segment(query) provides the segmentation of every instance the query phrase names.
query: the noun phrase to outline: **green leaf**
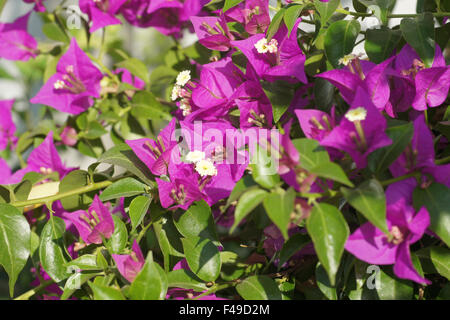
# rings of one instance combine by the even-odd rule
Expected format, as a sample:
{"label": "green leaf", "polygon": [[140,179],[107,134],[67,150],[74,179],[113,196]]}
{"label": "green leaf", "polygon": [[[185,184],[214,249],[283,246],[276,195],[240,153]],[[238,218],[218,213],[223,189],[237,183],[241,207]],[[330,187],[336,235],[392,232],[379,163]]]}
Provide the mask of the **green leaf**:
{"label": "green leaf", "polygon": [[179,257],[184,257],[183,253],[183,249],[182,245],[181,240],[182,235],[178,231],[175,226],[172,219],[164,217],[160,217],[158,220],[154,221],[153,226],[158,243],[163,255],[164,259],[164,269],[169,272],[171,263],[174,258]]}
{"label": "green leaf", "polygon": [[424,63],[427,67],[431,67],[435,56],[435,42],[434,17],[432,13],[426,12],[413,19],[407,18],[401,20],[400,28],[407,43],[413,47]]}
{"label": "green leaf", "polygon": [[368,29],[366,32],[365,50],[370,60],[376,63],[380,63],[384,61],[390,57],[399,43],[402,37],[400,30],[393,30],[384,26],[379,29]]}
{"label": "green leaf", "polygon": [[123,143],[115,146],[105,152],[98,160],[98,162],[106,163],[110,164],[117,165],[126,169],[134,174],[149,186],[153,186],[152,176],[148,168],[135,154],[127,144]]}
{"label": "green leaf", "polygon": [[151,251],[147,255],[146,261],[142,269],[136,277],[131,285],[129,295],[134,300],[164,300],[166,296],[168,288],[168,281],[167,276],[163,269],[153,260],[153,255]]}
{"label": "green leaf", "polygon": [[414,132],[414,128],[412,123],[409,123],[400,125],[387,128],[386,133],[389,137],[393,141],[391,145],[381,148],[375,151],[369,155],[368,162],[369,169],[377,175],[381,173],[389,167],[403,152],[407,146],[411,141]]}
{"label": "green leaf", "polygon": [[289,238],[288,233],[288,228],[290,221],[290,216],[294,209],[294,202],[296,195],[294,188],[290,188],[286,191],[282,189],[274,191],[266,196],[263,201],[264,207],[269,217],[275,224],[280,230],[283,236],[286,240]]}
{"label": "green leaf", "polygon": [[168,108],[162,105],[151,92],[145,91],[140,91],[133,96],[131,113],[134,117],[139,118],[143,117],[152,120],[159,120],[161,119],[171,121],[172,117],[169,112]]}
{"label": "green leaf", "polygon": [[143,194],[146,190],[147,186],[133,178],[129,177],[122,179],[115,182],[109,186],[103,191],[99,197],[101,201],[106,201],[123,197],[130,197]]}
{"label": "green leaf", "polygon": [[368,8],[369,12],[371,11],[379,20],[383,25],[387,25],[388,21],[388,16],[394,7],[396,2],[396,0],[360,0],[360,2],[366,6]]}
{"label": "green leaf", "polygon": [[285,264],[289,259],[291,257],[296,253],[302,249],[306,244],[310,243],[310,239],[307,235],[299,233],[295,234],[291,237],[284,243],[283,247],[280,252],[280,255],[279,268]]}
{"label": "green leaf", "polygon": [[307,230],[313,241],[315,250],[321,263],[327,272],[330,279],[331,285],[335,286],[335,277],[340,264],[340,260],[344,251],[344,246],[349,234],[349,228],[344,218],[337,208],[331,205],[324,203],[319,203],[314,206],[308,219],[307,220]]}
{"label": "green leaf", "polygon": [[59,282],[69,277],[70,275],[68,268],[66,267],[67,261],[66,255],[64,249],[63,236],[66,229],[66,226],[64,222],[61,218],[53,216],[45,225],[42,231],[40,238],[39,254],[41,263],[43,268],[46,272],[55,282]]}
{"label": "green leaf", "polygon": [[80,289],[81,285],[85,283],[94,277],[100,274],[98,273],[82,273],[76,272],[70,276],[65,283],[63,293],[60,298],[62,300],[66,300],[71,297],[74,292],[79,289]]}
{"label": "green leaf", "polygon": [[203,200],[195,202],[191,205],[187,211],[174,214],[174,223],[178,231],[185,237],[191,237],[195,236],[205,238],[213,241],[217,241],[218,239],[214,221],[214,217],[212,215],[210,206]]}
{"label": "green leaf", "polygon": [[291,33],[295,24],[301,13],[303,9],[306,5],[292,5],[287,8],[283,17],[284,22],[286,25],[288,29],[288,35],[289,37]]}
{"label": "green leaf", "polygon": [[230,233],[232,233],[242,220],[254,209],[261,203],[263,202],[264,198],[268,195],[267,191],[260,189],[251,189],[244,193],[240,198],[237,204],[234,215],[235,215],[234,225],[231,228]]}
{"label": "green leaf", "polygon": [[355,43],[357,37],[361,28],[359,22],[355,20],[342,20],[332,23],[329,27],[325,36],[324,43],[325,51],[327,58],[334,68],[339,68],[339,59],[351,53],[353,50]]}
{"label": "green leaf", "polygon": [[135,58],[130,58],[128,59],[120,62],[115,65],[119,68],[124,68],[128,70],[133,75],[144,81],[146,83],[150,82],[149,81],[149,75],[147,67],[143,62]]}
{"label": "green leaf", "polygon": [[223,11],[224,13],[228,10],[236,6],[240,3],[244,1],[242,0],[225,0],[224,7],[223,6]]}
{"label": "green leaf", "polygon": [[97,284],[91,283],[93,282],[88,282],[89,285],[93,292],[94,296],[94,300],[126,300],[121,291],[115,288]]}
{"label": "green leaf", "polygon": [[190,270],[182,269],[172,271],[167,274],[168,284],[168,288],[176,288],[191,289],[199,292],[207,290],[207,286],[193,273]]}
{"label": "green leaf", "polygon": [[280,291],[277,285],[274,280],[266,276],[262,275],[258,275],[256,276],[252,276],[247,278],[241,282],[236,286],[236,290],[243,299],[248,300],[281,300],[282,296]]}
{"label": "green leaf", "polygon": [[248,175],[244,175],[235,185],[229,197],[228,196],[227,202],[224,208],[220,208],[222,212],[225,212],[231,204],[235,201],[245,192],[250,189],[254,189],[259,187],[257,185],[255,182],[252,177]]}
{"label": "green leaf", "polygon": [[9,286],[10,296],[12,297],[14,293],[14,286],[19,274],[24,267],[30,254],[30,241],[31,234],[30,227],[26,219],[18,209],[8,204],[0,204],[0,263],[8,274],[9,280]]}
{"label": "green leaf", "polygon": [[[89,176],[88,172],[79,170],[72,171],[64,177],[59,186],[59,193],[69,192],[75,189],[83,187],[88,185],[89,181]],[[92,200],[85,194],[80,194],[67,197],[60,199],[62,205],[65,210],[72,211],[76,209],[87,207]]]}
{"label": "green leaf", "polygon": [[414,208],[418,211],[421,207],[425,206],[430,214],[430,229],[436,233],[446,244],[448,246],[450,246],[450,189],[441,184],[433,183],[431,186],[425,189],[418,187],[413,191],[413,200]]}
{"label": "green leaf", "polygon": [[304,168],[308,171],[321,164],[330,162],[329,156],[327,152],[324,148],[320,146],[318,141],[313,139],[299,138],[301,139],[296,139],[292,141],[292,142],[300,155],[300,162],[303,168]]}
{"label": "green leaf", "polygon": [[315,270],[315,276],[317,285],[322,293],[330,300],[337,300],[337,295],[336,288],[330,284],[328,276],[326,271],[320,263],[318,263]]}
{"label": "green leaf", "polygon": [[272,82],[263,82],[262,86],[265,93],[272,105],[273,119],[274,122],[277,123],[287,110],[294,96],[294,86],[289,84],[285,81],[280,81],[279,80]]}
{"label": "green leaf", "polygon": [[194,236],[181,239],[185,256],[188,264],[193,273],[201,279],[205,281],[215,281],[218,277],[220,273],[221,265],[220,253],[216,245],[211,241],[205,238],[196,237]]}
{"label": "green leaf", "polygon": [[430,258],[438,273],[447,278],[447,280],[450,280],[450,250],[447,248],[434,246],[430,248]]}
{"label": "green leaf", "polygon": [[252,176],[255,182],[256,182],[263,187],[269,189],[273,188],[280,180],[280,178],[277,172],[278,161],[271,155],[267,153],[270,152],[259,145],[255,149],[254,154],[252,154],[251,159],[250,166],[252,170]]}
{"label": "green leaf", "polygon": [[324,26],[335,12],[338,7],[340,3],[340,0],[331,0],[327,2],[322,2],[319,0],[314,0],[314,5],[316,8],[320,16],[321,25]]}
{"label": "green leaf", "polygon": [[68,37],[64,32],[59,26],[57,23],[53,22],[48,22],[43,25],[42,30],[45,36],[52,40],[58,41],[61,42],[68,43],[71,41]]}
{"label": "green leaf", "polygon": [[353,187],[353,183],[349,180],[346,174],[341,167],[337,164],[332,162],[327,162],[329,163],[322,163],[314,167],[309,170],[310,172],[319,176],[320,177],[333,180],[339,182],[348,186]]}
{"label": "green leaf", "polygon": [[78,258],[69,262],[65,265],[67,267],[72,266],[82,270],[102,270],[103,268],[98,265],[97,262],[97,255],[93,254],[85,254]]}
{"label": "green leaf", "polygon": [[380,287],[376,289],[380,300],[408,300],[412,299],[413,295],[414,288],[411,281],[409,281],[395,277],[391,272],[387,272],[383,270],[380,270]]}
{"label": "green leaf", "polygon": [[109,132],[103,128],[105,127],[98,122],[96,121],[90,121],[87,126],[86,130],[80,134],[78,135],[89,140],[95,140],[108,133]]}
{"label": "green leaf", "polygon": [[272,19],[272,20],[267,30],[266,35],[267,40],[270,41],[274,35],[275,35],[279,28],[283,19],[286,9],[285,8],[281,8],[275,15]]}
{"label": "green leaf", "polygon": [[136,229],[139,224],[141,223],[148,211],[152,198],[147,196],[139,196],[135,198],[134,198],[130,204],[129,209],[129,214],[131,221],[132,227],[132,231]]}
{"label": "green leaf", "polygon": [[385,233],[389,233],[386,221],[386,199],[383,187],[381,185],[377,180],[373,179],[361,183],[361,185],[354,189],[341,188],[341,191],[346,200],[357,210],[363,215],[374,225]]}
{"label": "green leaf", "polygon": [[122,253],[125,248],[126,248],[128,237],[128,232],[125,223],[117,216],[113,215],[114,227],[114,231],[111,237],[108,241],[108,244],[110,248],[111,253],[118,254]]}

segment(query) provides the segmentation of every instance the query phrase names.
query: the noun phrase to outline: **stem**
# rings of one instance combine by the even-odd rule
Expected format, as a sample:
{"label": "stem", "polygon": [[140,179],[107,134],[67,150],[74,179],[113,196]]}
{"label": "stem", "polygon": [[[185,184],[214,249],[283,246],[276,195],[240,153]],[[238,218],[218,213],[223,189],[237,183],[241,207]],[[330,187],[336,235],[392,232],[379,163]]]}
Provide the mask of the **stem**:
{"label": "stem", "polygon": [[55,195],[46,197],[29,200],[23,201],[15,201],[10,204],[16,207],[23,207],[35,205],[42,204],[59,200],[67,197],[85,193],[96,190],[104,188],[112,184],[112,181],[107,180],[101,182],[95,183],[82,187],[69,191],[63,193],[59,193]]}
{"label": "stem", "polygon": [[450,162],[450,156],[447,156],[447,157],[440,159],[435,160],[435,164],[439,165],[446,164]]}
{"label": "stem", "polygon": [[416,177],[416,178],[421,174],[418,172],[413,172],[408,174],[394,178],[383,181],[380,182],[380,183],[383,187],[401,181],[412,177]]}
{"label": "stem", "polygon": [[146,233],[150,226],[151,226],[153,222],[152,220],[149,224],[142,229],[137,238],[136,241],[139,243],[142,238]]}
{"label": "stem", "polygon": [[[372,16],[375,14],[373,13],[369,13],[353,12],[343,9],[337,9],[336,12],[357,17],[367,17]],[[388,14],[387,17],[390,18],[411,18],[419,16],[421,14]],[[450,12],[434,12],[436,13],[431,13],[436,17],[443,17],[450,16]]]}
{"label": "stem", "polygon": [[197,300],[205,296],[216,292],[236,285],[238,283],[232,283],[230,284],[216,285],[212,287],[208,290],[204,292],[198,296],[193,299],[193,300]]}
{"label": "stem", "polygon": [[44,289],[50,285],[54,283],[54,281],[50,279],[43,282],[37,287],[28,291],[13,300],[27,300],[34,295],[40,291]]}

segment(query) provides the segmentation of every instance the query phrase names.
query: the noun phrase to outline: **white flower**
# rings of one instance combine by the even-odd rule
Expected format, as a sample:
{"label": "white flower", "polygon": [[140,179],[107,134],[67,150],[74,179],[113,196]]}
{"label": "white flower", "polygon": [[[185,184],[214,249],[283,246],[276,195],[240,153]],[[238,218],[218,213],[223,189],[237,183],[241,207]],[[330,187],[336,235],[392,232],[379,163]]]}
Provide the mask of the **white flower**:
{"label": "white flower", "polygon": [[259,53],[265,53],[269,52],[270,53],[276,53],[278,50],[278,43],[276,39],[273,39],[268,43],[266,38],[262,38],[254,45],[258,52]]}
{"label": "white flower", "polygon": [[216,176],[217,174],[217,169],[211,161],[204,159],[206,160],[201,160],[196,163],[195,169],[202,177],[207,176]]}
{"label": "white flower", "polygon": [[180,103],[180,109],[184,112],[182,112],[184,117],[185,116],[189,115],[192,111],[192,109],[189,103],[186,99],[183,99]]}
{"label": "white flower", "polygon": [[183,70],[185,71],[180,72],[177,77],[176,79],[176,83],[177,85],[182,87],[183,86],[190,81],[191,77],[190,72],[192,71],[188,70]]}
{"label": "white flower", "polygon": [[173,88],[171,96],[172,101],[173,101],[177,100],[180,96],[180,92],[181,88],[179,85],[175,85]]}
{"label": "white flower", "polygon": [[359,107],[348,111],[345,115],[345,116],[348,120],[352,122],[365,120],[367,116],[367,110],[363,107]]}
{"label": "white flower", "polygon": [[186,156],[185,160],[192,163],[196,163],[200,161],[205,159],[206,157],[205,153],[201,151],[195,150],[197,151],[190,151]]}
{"label": "white flower", "polygon": [[65,86],[65,82],[62,80],[57,80],[54,84],[54,89],[63,89]]}
{"label": "white flower", "polygon": [[338,60],[338,63],[343,65],[346,66],[353,60],[357,57],[355,54],[349,54],[347,55],[346,55]]}

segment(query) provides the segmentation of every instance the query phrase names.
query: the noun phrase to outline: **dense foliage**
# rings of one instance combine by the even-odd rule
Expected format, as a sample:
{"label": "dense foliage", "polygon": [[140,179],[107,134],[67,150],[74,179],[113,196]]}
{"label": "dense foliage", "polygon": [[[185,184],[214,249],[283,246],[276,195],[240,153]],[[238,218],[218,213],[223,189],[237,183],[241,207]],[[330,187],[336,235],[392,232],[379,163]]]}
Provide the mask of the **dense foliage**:
{"label": "dense foliage", "polygon": [[[20,69],[20,75],[10,75],[7,69],[0,69],[2,79],[20,78],[27,91],[22,99],[0,100],[0,274],[7,275],[11,299],[450,299],[450,109],[449,105],[450,61],[450,0],[418,0],[416,14],[392,14],[395,5],[409,0],[354,0],[350,9],[338,0],[267,1],[263,0],[92,0],[66,1],[26,0],[31,11],[11,22],[0,22],[0,57]],[[122,30],[145,31],[143,41],[156,30],[160,35],[144,45],[154,58],[134,56],[136,42],[126,45],[129,35]],[[67,165],[60,157],[74,150],[89,162],[85,170]],[[42,21],[42,36],[37,39],[28,24],[30,17]],[[365,28],[367,19],[378,21],[375,27]],[[0,11],[10,3],[0,0]]]}

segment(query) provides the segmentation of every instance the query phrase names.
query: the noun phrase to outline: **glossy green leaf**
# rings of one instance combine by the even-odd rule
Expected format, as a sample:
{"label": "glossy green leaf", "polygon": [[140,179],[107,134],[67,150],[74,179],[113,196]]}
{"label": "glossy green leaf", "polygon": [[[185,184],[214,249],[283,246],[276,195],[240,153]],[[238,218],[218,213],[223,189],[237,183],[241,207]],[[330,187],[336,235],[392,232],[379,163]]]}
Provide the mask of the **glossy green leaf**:
{"label": "glossy green leaf", "polygon": [[380,275],[379,279],[380,281],[379,288],[376,289],[380,300],[408,300],[412,299],[414,288],[411,281],[400,279],[395,276],[390,272],[380,269]]}
{"label": "glossy green leaf", "polygon": [[153,260],[153,256],[152,252],[149,252],[145,262],[144,266],[134,280],[131,285],[129,294],[131,299],[136,300],[161,300],[165,299],[167,293],[168,287],[168,281],[167,276],[163,269]]}
{"label": "glossy green leaf", "polygon": [[430,257],[432,262],[436,269],[439,273],[440,274],[445,277],[450,281],[450,250],[447,248],[434,246],[430,248]]}
{"label": "glossy green leaf", "polygon": [[288,36],[290,36],[290,35],[293,30],[293,28],[302,11],[305,6],[306,5],[300,5],[294,4],[296,5],[289,6],[286,10],[284,15],[283,18],[285,24],[288,29]]}
{"label": "glossy green leaf", "polygon": [[69,277],[70,276],[69,269],[66,265],[68,261],[64,250],[63,236],[66,229],[66,226],[64,222],[61,218],[53,216],[45,225],[41,233],[40,240],[39,254],[42,267],[46,272],[55,282],[59,282]]}
{"label": "glossy green leaf", "polygon": [[[63,178],[59,186],[59,193],[69,192],[75,189],[84,187],[88,185],[89,181],[89,176],[88,172],[81,170],[73,170]],[[62,205],[64,209],[71,211],[82,208],[86,208],[90,204],[91,200],[86,194],[79,194],[63,198],[60,200]]]}
{"label": "glossy green leaf", "polygon": [[266,276],[262,275],[252,276],[247,278],[241,282],[236,286],[236,290],[243,299],[248,300],[281,300],[282,296],[280,291],[277,285],[274,280]]}
{"label": "glossy green leaf", "polygon": [[286,191],[281,189],[274,191],[266,196],[263,201],[264,207],[269,217],[275,224],[280,230],[283,236],[287,241],[288,237],[288,228],[290,221],[290,216],[294,209],[294,202],[296,195],[295,189],[290,188]]}
{"label": "glossy green leaf", "polygon": [[137,227],[143,220],[148,211],[150,204],[152,200],[150,197],[146,196],[139,196],[135,198],[134,198],[130,204],[129,209],[129,214],[131,221],[132,226],[132,230],[135,230]]}
{"label": "glossy green leaf", "polygon": [[424,63],[426,67],[431,67],[434,60],[435,52],[435,41],[434,18],[432,13],[426,12],[414,19],[408,18],[402,19],[400,26],[403,35],[408,44],[409,44],[413,47]]}
{"label": "glossy green leaf", "polygon": [[429,212],[430,218],[430,229],[436,233],[449,247],[450,245],[450,189],[441,184],[435,183],[425,189],[418,187],[413,191],[413,204],[416,211],[425,206]]}
{"label": "glossy green leaf", "polygon": [[278,164],[277,159],[270,155],[267,150],[260,146],[257,146],[253,155],[252,156],[250,166],[252,170],[252,175],[254,180],[260,185],[265,188],[270,189],[274,187],[280,180],[280,178],[277,172],[277,166]]}
{"label": "glossy green leaf", "polygon": [[182,269],[172,271],[167,274],[168,284],[168,288],[176,288],[191,289],[200,292],[207,290],[207,287],[203,281],[193,274],[190,270]]}
{"label": "glossy green leaf", "polygon": [[384,61],[389,58],[396,48],[402,37],[401,30],[392,30],[386,27],[382,27],[379,29],[368,29],[366,32],[365,50],[371,62],[380,63]]}
{"label": "glossy green leaf", "polygon": [[244,1],[245,0],[225,0],[225,2],[223,8],[223,12],[225,12],[232,8],[236,6],[240,3]]}
{"label": "glossy green leaf", "polygon": [[91,282],[88,283],[94,295],[94,300],[126,300],[124,296],[120,290],[115,288],[102,285],[95,284]]}
{"label": "glossy green leaf", "polygon": [[392,144],[374,151],[374,152],[369,155],[368,162],[368,166],[373,173],[379,174],[388,168],[403,152],[407,146],[411,141],[414,132],[414,128],[412,123],[408,123],[400,125],[387,128],[386,133],[392,141]]}
{"label": "glossy green leaf", "polygon": [[275,35],[279,28],[283,20],[283,16],[284,16],[286,10],[285,8],[281,8],[275,15],[272,19],[272,20],[270,24],[266,33],[266,38],[270,41],[274,35]]}
{"label": "glossy green leaf", "polygon": [[389,233],[386,221],[386,199],[383,187],[381,185],[377,180],[373,179],[364,182],[356,188],[354,189],[341,188],[342,193],[345,198],[350,204],[370,221],[375,226],[387,234]]}
{"label": "glossy green leaf", "polygon": [[306,245],[311,242],[311,239],[307,235],[299,233],[298,233],[296,234],[295,234],[286,241],[283,246],[280,252],[280,255],[279,268],[285,264],[293,255],[299,251]]}
{"label": "glossy green leaf", "polygon": [[336,288],[330,284],[328,276],[326,271],[320,263],[316,266],[315,272],[315,276],[317,285],[322,293],[330,300],[337,300],[337,295]]}
{"label": "glossy green leaf", "polygon": [[201,279],[205,281],[214,281],[219,277],[221,266],[221,262],[220,253],[216,245],[211,241],[205,238],[195,237],[189,237],[181,239],[183,246],[185,256],[188,264],[193,273]]}
{"label": "glossy green leaf", "polygon": [[318,141],[313,139],[299,138],[301,139],[296,139],[292,141],[292,142],[296,148],[300,155],[300,162],[301,166],[307,170],[310,170],[315,167],[321,164],[330,162],[329,156],[327,152],[324,148],[320,146]]}
{"label": "glossy green leaf", "polygon": [[242,220],[254,209],[263,202],[264,198],[268,195],[267,191],[260,189],[251,189],[243,194],[240,198],[237,204],[235,211],[235,218],[234,223],[230,231],[232,233]]}
{"label": "glossy green leaf", "polygon": [[98,162],[106,163],[110,164],[117,165],[126,169],[135,175],[148,185],[152,186],[154,183],[152,180],[152,175],[148,168],[135,154],[127,144],[123,143],[115,146],[105,152],[98,160]]}
{"label": "glossy green leaf", "polygon": [[314,5],[318,12],[320,16],[321,25],[324,26],[335,12],[338,7],[340,3],[340,0],[330,0],[327,2],[323,2],[319,0],[314,0]]}
{"label": "glossy green leaf", "polygon": [[111,252],[111,253],[118,254],[122,253],[125,248],[127,244],[128,238],[128,232],[125,223],[117,216],[113,215],[114,227],[114,231],[109,240],[108,238],[108,244],[110,248]]}
{"label": "glossy green leaf", "polygon": [[307,230],[313,241],[315,250],[319,259],[329,276],[331,285],[335,285],[335,278],[344,249],[345,243],[349,235],[349,228],[344,218],[337,208],[331,205],[324,203],[318,203],[313,208],[307,222]]}
{"label": "glossy green leaf", "polygon": [[14,286],[19,274],[24,267],[30,254],[30,227],[26,219],[18,209],[8,204],[0,204],[0,264],[8,274],[9,280],[9,286],[10,296],[12,297],[14,293]]}
{"label": "glossy green leaf", "polygon": [[115,182],[109,186],[101,193],[99,197],[101,201],[106,201],[123,197],[129,197],[139,195],[145,193],[146,189],[146,185],[142,183],[131,177],[126,178],[122,179]]}
{"label": "glossy green leaf", "polygon": [[336,181],[351,187],[355,186],[353,184],[348,178],[346,174],[341,167],[337,164],[332,162],[327,162],[329,163],[322,163],[314,167],[309,170],[311,173],[315,174],[320,177]]}
{"label": "glossy green leaf", "polygon": [[339,60],[352,52],[355,44],[356,39],[359,33],[361,27],[358,21],[354,20],[341,20],[331,24],[328,29],[325,36],[324,44],[326,56],[333,67],[338,68],[339,66]]}
{"label": "glossy green leaf", "polygon": [[179,214],[175,213],[174,223],[180,233],[185,237],[189,237],[196,236],[209,239],[209,240],[216,241],[218,238],[217,233],[215,227],[214,218],[212,215],[210,206],[203,200],[201,200],[191,205],[187,211],[178,213]]}
{"label": "glossy green leaf", "polygon": [[102,267],[98,266],[97,261],[97,256],[93,254],[85,254],[71,261],[66,264],[66,267],[72,266],[82,270],[99,270],[103,269]]}

